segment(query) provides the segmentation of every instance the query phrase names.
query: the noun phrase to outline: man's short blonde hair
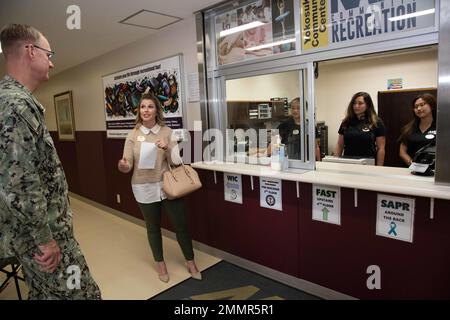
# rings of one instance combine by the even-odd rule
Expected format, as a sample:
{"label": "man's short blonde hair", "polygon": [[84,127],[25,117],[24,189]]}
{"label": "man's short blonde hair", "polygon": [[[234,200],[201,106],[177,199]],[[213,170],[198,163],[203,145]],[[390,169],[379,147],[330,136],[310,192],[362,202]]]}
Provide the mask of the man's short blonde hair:
{"label": "man's short blonde hair", "polygon": [[30,42],[34,44],[40,40],[41,34],[38,30],[33,27],[27,25],[19,24],[9,24],[4,27],[1,31],[0,36],[1,47],[3,52],[6,56],[12,52],[15,48],[27,42]]}

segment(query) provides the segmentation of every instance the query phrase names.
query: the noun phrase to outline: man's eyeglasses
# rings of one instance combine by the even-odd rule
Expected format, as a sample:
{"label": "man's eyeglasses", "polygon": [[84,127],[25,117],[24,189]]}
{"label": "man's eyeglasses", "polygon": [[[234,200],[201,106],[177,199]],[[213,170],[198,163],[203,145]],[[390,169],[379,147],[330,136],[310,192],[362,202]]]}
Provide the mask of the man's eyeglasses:
{"label": "man's eyeglasses", "polygon": [[49,60],[50,59],[55,55],[55,52],[50,50],[45,49],[35,44],[31,44],[31,45],[24,46],[27,47],[32,46],[39,49],[40,49],[47,53],[46,54]]}

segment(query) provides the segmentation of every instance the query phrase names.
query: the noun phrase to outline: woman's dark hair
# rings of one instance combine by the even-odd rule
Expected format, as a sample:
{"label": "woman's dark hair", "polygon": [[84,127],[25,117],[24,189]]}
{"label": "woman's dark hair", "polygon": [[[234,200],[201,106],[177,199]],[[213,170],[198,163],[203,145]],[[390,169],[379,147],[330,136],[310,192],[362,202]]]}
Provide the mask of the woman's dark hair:
{"label": "woman's dark hair", "polygon": [[138,109],[135,124],[136,122],[136,128],[137,128],[141,125],[143,121],[140,114],[140,107],[143,100],[151,100],[155,104],[156,110],[156,123],[161,126],[165,126],[165,123],[163,111],[160,102],[157,97],[150,93],[143,93],[138,105]]}
{"label": "woman's dark hair", "polygon": [[420,99],[424,100],[431,108],[433,120],[434,125],[436,121],[437,107],[436,98],[432,94],[426,93],[417,95],[412,102],[413,119],[404,126],[401,130],[400,137],[399,135],[398,142],[406,142],[416,126],[420,125],[420,118],[415,114],[414,110],[416,101]]}
{"label": "woman's dark hair", "polygon": [[364,118],[366,123],[369,127],[371,129],[378,127],[378,121],[379,119],[375,111],[374,105],[372,100],[369,94],[365,92],[356,92],[352,97],[349,103],[346,111],[346,115],[342,122],[343,129],[347,129],[351,121],[358,118],[354,112],[353,107],[355,102],[358,97],[363,97],[364,101],[366,104],[366,109],[364,114]]}

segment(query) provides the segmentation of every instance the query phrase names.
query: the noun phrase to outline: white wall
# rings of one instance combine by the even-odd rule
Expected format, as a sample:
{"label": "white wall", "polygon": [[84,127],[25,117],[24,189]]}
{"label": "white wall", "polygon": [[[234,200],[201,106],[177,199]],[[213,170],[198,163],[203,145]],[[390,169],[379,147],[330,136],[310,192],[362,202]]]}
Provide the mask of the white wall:
{"label": "white wall", "polygon": [[[73,94],[76,129],[82,131],[106,131],[103,100],[102,76],[135,66],[182,53],[184,62],[184,75],[197,71],[196,37],[195,20],[193,15],[191,18],[172,25],[162,32],[116,50],[52,77],[50,81],[44,84],[36,91],[36,95],[46,108],[46,122],[49,130],[56,130],[53,95],[72,89]],[[333,151],[337,138],[337,131],[351,96],[358,91],[368,91],[377,105],[377,92],[386,90],[387,79],[403,78],[404,88],[437,87],[437,51],[426,51],[422,52],[350,61],[343,60],[331,63],[320,63],[319,68],[319,77],[315,82],[317,120],[326,122],[329,128],[329,152]],[[228,100],[237,100],[268,99],[272,97],[293,97],[298,95],[298,80],[295,72],[248,78],[227,83]],[[200,120],[200,110],[199,103],[187,103],[184,110],[188,121],[187,129],[193,130],[193,120]],[[186,94],[186,79],[183,90]]]}
{"label": "white wall", "polygon": [[226,87],[227,100],[239,100],[243,101],[266,100],[275,97],[286,97],[290,100],[298,96],[299,96],[299,86],[298,71],[289,71],[291,72],[286,72],[268,75],[257,76],[239,79],[227,80]]}
{"label": "white wall", "polygon": [[[105,131],[106,127],[104,111],[102,76],[110,74],[125,69],[158,60],[181,53],[183,54],[183,68],[184,76],[197,71],[196,36],[195,18],[192,14],[192,17],[177,23],[156,34],[93,59],[83,64],[51,77],[50,81],[41,86],[35,93],[38,99],[46,108],[46,123],[50,131],[56,130],[56,123],[53,99],[55,94],[70,90],[72,91],[74,108],[76,131]],[[200,120],[200,108],[199,103],[187,103],[183,111],[188,123],[187,128],[193,131],[193,120]],[[186,82],[184,78],[183,91],[186,97]]]}
{"label": "white wall", "polygon": [[319,64],[319,77],[315,83],[316,121],[325,121],[328,126],[329,134],[328,138],[329,152],[333,152],[337,142],[339,125],[344,117],[347,106],[353,94],[360,91],[364,91],[370,94],[377,110],[377,91],[387,91],[387,79],[403,78],[403,89],[411,89],[437,87],[437,50],[397,55],[351,61],[337,61]]}

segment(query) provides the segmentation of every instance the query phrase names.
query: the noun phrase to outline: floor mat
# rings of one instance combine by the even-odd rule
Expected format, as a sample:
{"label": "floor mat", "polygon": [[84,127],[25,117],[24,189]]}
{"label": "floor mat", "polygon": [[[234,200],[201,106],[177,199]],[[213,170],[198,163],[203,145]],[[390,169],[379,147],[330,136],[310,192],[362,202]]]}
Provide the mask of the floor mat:
{"label": "floor mat", "polygon": [[191,278],[171,288],[152,298],[152,300],[234,300],[258,300],[262,299],[279,300],[315,300],[319,298],[280,283],[250,271],[244,269],[225,261],[221,261],[208,269],[202,272],[203,280],[199,281]]}

